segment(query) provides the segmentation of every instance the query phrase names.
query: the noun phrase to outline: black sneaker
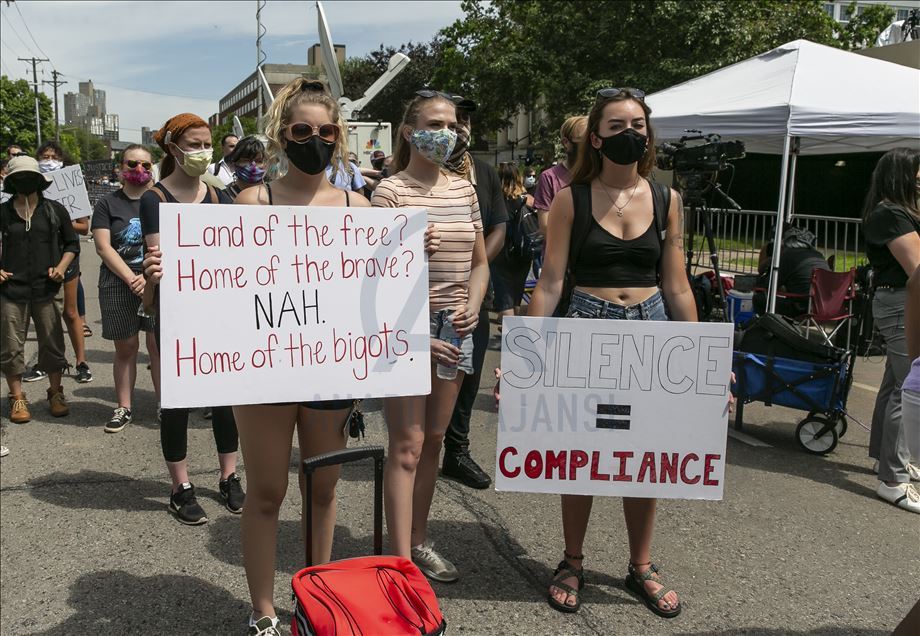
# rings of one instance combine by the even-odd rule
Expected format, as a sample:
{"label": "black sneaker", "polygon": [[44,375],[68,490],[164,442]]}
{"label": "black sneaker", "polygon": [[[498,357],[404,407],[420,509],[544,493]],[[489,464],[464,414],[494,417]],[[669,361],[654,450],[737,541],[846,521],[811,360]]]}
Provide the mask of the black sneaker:
{"label": "black sneaker", "polygon": [[27,370],[22,376],[22,382],[34,382],[42,379],[47,377],[47,373],[38,369],[34,367]]}
{"label": "black sneaker", "polygon": [[491,479],[468,453],[445,453],[441,473],[445,477],[457,481],[466,486],[475,489],[487,489],[491,483]]}
{"label": "black sneaker", "polygon": [[79,383],[88,383],[92,381],[93,377],[91,372],[86,362],[83,362],[76,365],[76,381]]}
{"label": "black sneaker", "polygon": [[245,494],[241,486],[241,481],[239,476],[234,471],[227,479],[219,481],[219,489],[220,497],[225,506],[231,513],[238,514],[242,512],[245,498]]}
{"label": "black sneaker", "polygon": [[189,483],[183,483],[177,492],[170,495],[169,509],[176,517],[179,522],[188,525],[200,525],[208,522],[208,519],[204,511],[198,503],[195,494],[194,486]]}
{"label": "black sneaker", "polygon": [[132,419],[132,414],[131,409],[119,406],[115,409],[112,417],[103,430],[108,433],[116,433],[121,431]]}

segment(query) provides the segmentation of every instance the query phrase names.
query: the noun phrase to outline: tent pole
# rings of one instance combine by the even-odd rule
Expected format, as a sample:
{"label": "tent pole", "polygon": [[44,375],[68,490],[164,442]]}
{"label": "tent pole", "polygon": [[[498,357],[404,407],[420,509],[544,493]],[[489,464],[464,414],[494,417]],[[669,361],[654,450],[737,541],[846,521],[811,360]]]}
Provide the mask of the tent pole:
{"label": "tent pole", "polygon": [[774,236],[768,294],[767,313],[775,313],[776,297],[777,292],[781,245],[785,212],[789,172],[791,138],[788,134],[785,138],[782,159],[780,188]]}
{"label": "tent pole", "polygon": [[790,164],[787,189],[788,193],[786,205],[786,221],[791,223],[793,216],[796,214],[794,197],[798,156],[800,148],[800,137],[793,137],[790,155]]}

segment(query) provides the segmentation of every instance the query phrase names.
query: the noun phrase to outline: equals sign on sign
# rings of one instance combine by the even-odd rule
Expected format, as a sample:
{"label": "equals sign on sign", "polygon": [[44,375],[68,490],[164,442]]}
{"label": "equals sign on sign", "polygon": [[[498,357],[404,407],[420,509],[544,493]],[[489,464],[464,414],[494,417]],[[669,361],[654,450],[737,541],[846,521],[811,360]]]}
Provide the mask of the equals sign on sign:
{"label": "equals sign on sign", "polygon": [[630,430],[630,424],[631,406],[620,404],[598,404],[597,409],[596,428],[601,429],[626,430]]}

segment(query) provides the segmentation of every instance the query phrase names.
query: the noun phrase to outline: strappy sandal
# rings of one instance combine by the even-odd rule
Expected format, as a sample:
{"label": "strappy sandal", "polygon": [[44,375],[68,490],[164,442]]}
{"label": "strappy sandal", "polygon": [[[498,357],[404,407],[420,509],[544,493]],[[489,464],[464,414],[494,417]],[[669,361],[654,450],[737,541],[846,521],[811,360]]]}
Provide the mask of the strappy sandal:
{"label": "strappy sandal", "polygon": [[[672,609],[666,610],[660,608],[658,604],[664,596],[673,590],[664,587],[658,575],[659,569],[655,564],[649,562],[649,568],[644,572],[639,572],[636,564],[629,563],[628,574],[625,580],[625,587],[630,591],[642,599],[650,610],[657,615],[664,618],[673,618],[680,614],[682,609],[680,602]],[[644,583],[649,580],[662,585],[661,589],[653,595],[647,592]]]}
{"label": "strappy sandal", "polygon": [[[552,594],[548,594],[548,602],[551,607],[556,610],[565,613],[573,613],[577,612],[581,604],[579,597],[579,592],[583,589],[585,585],[583,568],[575,568],[564,558],[559,564],[554,572],[551,585],[565,592],[570,597],[575,599],[575,605],[570,605],[565,602],[560,602],[555,599]],[[561,581],[567,578],[576,578],[578,581],[577,589]],[[583,559],[583,555],[579,555],[575,556],[564,553],[567,559],[578,560]]]}
{"label": "strappy sandal", "polygon": [[90,327],[84,322],[83,327],[83,333],[84,337],[92,337],[93,333]]}

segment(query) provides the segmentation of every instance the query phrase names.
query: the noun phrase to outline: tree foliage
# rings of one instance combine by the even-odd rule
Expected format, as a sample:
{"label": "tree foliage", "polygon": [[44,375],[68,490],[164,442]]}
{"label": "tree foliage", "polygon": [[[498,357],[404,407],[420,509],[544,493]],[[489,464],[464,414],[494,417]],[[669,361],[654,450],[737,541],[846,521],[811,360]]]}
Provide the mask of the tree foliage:
{"label": "tree foliage", "polygon": [[[0,78],[0,147],[5,148],[11,144],[18,144],[30,155],[34,153],[38,146],[37,142],[35,120],[35,95],[25,79],[12,80],[3,74]],[[43,141],[54,136],[54,121],[51,100],[45,95],[39,92],[39,113]]]}
{"label": "tree foliage", "polygon": [[441,32],[441,57],[432,81],[437,85],[452,87],[480,103],[479,117],[487,129],[498,129],[521,109],[532,112],[539,103],[545,112],[548,130],[555,130],[566,116],[587,111],[599,86],[635,86],[651,93],[766,51],[797,38],[851,50],[874,38],[890,21],[891,9],[883,6],[866,7],[846,25],[837,25],[818,0],[774,0],[742,1],[704,0],[620,0],[616,2],[571,2],[567,0],[493,0],[488,3],[465,0],[462,6],[466,16]]}

